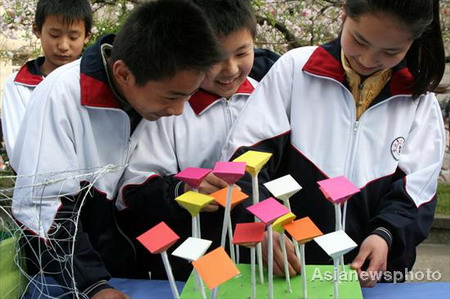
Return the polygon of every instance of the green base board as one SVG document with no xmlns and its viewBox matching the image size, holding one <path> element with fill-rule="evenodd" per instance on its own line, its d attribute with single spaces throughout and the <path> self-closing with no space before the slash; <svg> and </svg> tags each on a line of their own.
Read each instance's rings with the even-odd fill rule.
<svg viewBox="0 0 450 299">
<path fill-rule="evenodd" d="M 21 272 L 19 268 L 16 264 L 17 246 L 17 242 L 18 242 L 16 237 L 11 237 L 1 240 L 0 241 L 0 299 L 11 299 L 20 298 L 21 295 L 26 284 L 26 281 Z"/>
<path fill-rule="evenodd" d="M 321 299 L 334 298 L 333 265 L 307 265 L 307 294 L 309 299 L 319 298 Z M 241 274 L 221 285 L 217 294 L 217 298 L 228 298 L 232 299 L 239 298 L 251 298 L 252 291 L 251 286 L 251 267 L 247 264 L 239 264 L 237 266 Z M 346 266 L 345 271 L 341 271 L 339 275 L 340 280 L 338 286 L 340 299 L 347 298 L 358 299 L 362 299 L 362 293 L 357 276 L 356 271 Z M 303 298 L 302 283 L 300 274 L 291 278 L 292 293 L 287 291 L 287 284 L 285 278 L 274 277 L 273 286 L 274 298 Z M 195 289 L 195 280 L 193 272 L 186 283 L 180 296 L 182 298 L 201 298 L 201 293 Z M 257 283 L 257 289 L 256 294 L 257 298 L 269 298 L 267 278 L 267 271 L 264 272 L 265 278 L 264 286 L 259 283 L 258 269 L 256 275 Z M 210 292 L 205 285 L 207 298 L 210 298 Z"/>
</svg>

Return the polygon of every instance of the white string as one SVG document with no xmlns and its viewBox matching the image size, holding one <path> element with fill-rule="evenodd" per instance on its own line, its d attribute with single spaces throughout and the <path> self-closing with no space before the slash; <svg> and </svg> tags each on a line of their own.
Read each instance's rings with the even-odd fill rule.
<svg viewBox="0 0 450 299">
<path fill-rule="evenodd" d="M 17 254 L 13 257 L 19 273 L 18 279 L 24 279 L 28 284 L 24 287 L 33 289 L 32 298 L 49 298 L 48 289 L 60 286 L 60 291 L 57 297 L 88 298 L 85 294 L 81 293 L 75 286 L 74 266 L 73 261 L 75 246 L 75 242 L 71 243 L 69 252 L 64 252 L 60 246 L 64 242 L 75 240 L 79 227 L 80 210 L 88 196 L 92 194 L 93 188 L 100 178 L 110 173 L 121 172 L 125 166 L 108 165 L 101 167 L 47 173 L 35 175 L 24 175 L 20 176 L 6 175 L 0 177 L 2 183 L 11 185 L 19 178 L 29 178 L 33 183 L 15 190 L 39 190 L 39 196 L 34 192 L 31 198 L 38 208 L 48 200 L 56 196 L 44 196 L 46 188 L 63 185 L 72 180 L 85 182 L 78 190 L 79 197 L 75 199 L 77 203 L 73 211 L 69 211 L 64 214 L 64 219 L 57 219 L 45 236 L 46 242 L 38 242 L 38 248 L 28 247 L 30 256 L 25 257 L 20 254 L 24 252 L 24 246 L 28 245 L 40 236 L 24 233 L 26 227 L 14 221 L 11 210 L 13 187 L 0 189 L 0 231 L 7 237 L 21 238 L 22 242 L 16 242 Z M 52 260 L 60 264 L 59 271 L 51 273 L 46 271 L 42 259 L 44 255 L 50 256 Z M 69 277 L 62 286 L 46 278 L 57 275 L 61 277 L 63 273 Z M 32 263 L 39 270 L 33 277 L 27 273 L 25 267 L 26 260 Z M 39 226 L 43 220 L 38 210 L 34 220 Z M 60 192 L 57 197 L 75 196 L 71 193 Z M 56 232 L 62 232 L 63 237 L 57 239 Z M 67 226 L 71 228 L 69 232 Z"/>
</svg>

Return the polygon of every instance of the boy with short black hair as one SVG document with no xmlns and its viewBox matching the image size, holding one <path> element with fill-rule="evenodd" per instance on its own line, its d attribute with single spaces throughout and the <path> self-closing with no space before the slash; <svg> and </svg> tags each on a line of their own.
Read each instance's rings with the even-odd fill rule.
<svg viewBox="0 0 450 299">
<path fill-rule="evenodd" d="M 171 225 L 179 235 L 186 237 L 191 234 L 191 216 L 187 211 L 179 207 L 174 198 L 181 194 L 186 187 L 172 176 L 187 167 L 213 168 L 227 139 L 228 133 L 258 82 L 248 76 L 254 65 L 254 40 L 256 33 L 256 19 L 250 0 L 193 0 L 205 13 L 226 55 L 224 59 L 210 68 L 198 91 L 191 98 L 185 105 L 185 113 L 180 116 L 161 119 L 154 123 L 147 123 L 147 127 L 130 159 L 129 164 L 121 181 L 121 189 L 117 202 L 124 215 L 133 219 L 133 225 L 125 228 L 131 239 L 160 222 L 165 221 Z M 202 214 L 202 237 L 214 241 L 213 248 L 220 242 L 220 228 L 222 216 L 217 213 Z M 152 272 L 152 277 L 164 278 L 164 269 L 159 257 L 154 257 L 142 251 L 144 262 L 139 263 L 144 266 L 142 273 Z M 210 173 L 198 190 L 205 193 L 210 193 L 227 186 L 225 182 Z M 190 271 L 189 265 L 175 258 L 171 262 L 176 278 L 181 280 L 186 279 Z M 270 51 L 270 57 L 263 55 L 266 64 L 260 64 L 258 77 L 262 77 L 261 72 L 268 72 L 263 66 L 269 67 L 278 56 Z M 217 205 L 210 205 L 204 210 L 214 212 L 218 210 Z M 137 249 L 143 250 L 142 246 L 137 245 Z"/>
<path fill-rule="evenodd" d="M 49 74 L 58 67 L 78 59 L 84 46 L 88 41 L 91 34 L 92 22 L 92 11 L 89 2 L 85 0 L 74 1 L 70 0 L 40 0 L 37 5 L 33 29 L 33 33 L 40 39 L 44 56 L 27 62 L 18 72 L 14 73 L 8 78 L 3 91 L 2 114 L 2 127 L 7 154 L 11 155 L 24 114 L 32 92 L 39 83 Z"/>
<path fill-rule="evenodd" d="M 12 165 L 18 172 L 12 207 L 15 218 L 28 230 L 27 242 L 39 249 L 37 257 L 32 249 L 28 247 L 28 269 L 51 275 L 71 294 L 101 298 L 127 298 L 124 294 L 111 288 L 106 281 L 112 276 L 121 277 L 134 275 L 133 249 L 117 228 L 114 213 L 114 200 L 117 190 L 117 183 L 142 131 L 142 119 L 155 120 L 162 116 L 177 115 L 183 111 L 184 103 L 198 88 L 205 76 L 204 72 L 223 58 L 216 39 L 200 9 L 191 3 L 180 0 L 149 1 L 135 9 L 117 35 L 108 35 L 99 39 L 96 44 L 86 50 L 82 58 L 58 69 L 51 74 L 36 88 L 11 159 Z"/>
</svg>

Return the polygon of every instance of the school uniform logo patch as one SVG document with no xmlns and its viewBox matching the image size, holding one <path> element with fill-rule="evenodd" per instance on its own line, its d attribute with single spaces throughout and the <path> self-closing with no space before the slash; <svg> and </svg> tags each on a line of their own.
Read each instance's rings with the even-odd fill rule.
<svg viewBox="0 0 450 299">
<path fill-rule="evenodd" d="M 402 137 L 398 137 L 392 142 L 391 147 L 391 153 L 394 159 L 398 161 L 400 159 L 400 155 L 402 151 L 405 141 L 406 140 Z"/>
</svg>

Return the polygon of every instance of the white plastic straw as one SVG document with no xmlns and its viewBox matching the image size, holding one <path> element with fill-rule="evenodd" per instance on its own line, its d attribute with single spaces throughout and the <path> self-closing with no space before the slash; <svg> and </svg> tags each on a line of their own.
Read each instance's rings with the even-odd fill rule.
<svg viewBox="0 0 450 299">
<path fill-rule="evenodd" d="M 282 249 L 283 257 L 284 261 L 285 279 L 286 277 L 287 291 L 290 293 L 292 293 L 292 291 L 290 279 L 289 268 L 287 256 L 286 247 L 284 237 L 285 239 L 285 235 L 284 230 L 280 236 L 280 245 Z"/>
<path fill-rule="evenodd" d="M 272 226 L 268 224 L 268 236 L 269 240 L 268 247 L 268 275 L 269 293 L 269 299 L 273 299 L 273 239 Z"/>
<path fill-rule="evenodd" d="M 179 298 L 179 295 L 178 290 L 176 286 L 172 271 L 168 258 L 167 253 L 166 251 L 162 251 L 161 254 L 166 273 L 168 277 L 171 288 L 172 293 L 174 298 L 177 299 Z"/>
<path fill-rule="evenodd" d="M 257 247 L 257 255 L 259 272 L 260 282 L 262 284 L 264 284 L 264 274 L 263 270 L 262 253 L 262 244 L 258 242 Z M 258 174 L 250 176 L 252 177 L 252 188 L 253 204 L 257 204 L 259 201 L 259 197 L 258 178 Z M 260 221 L 255 215 L 254 220 L 256 222 L 260 222 Z"/>
</svg>

